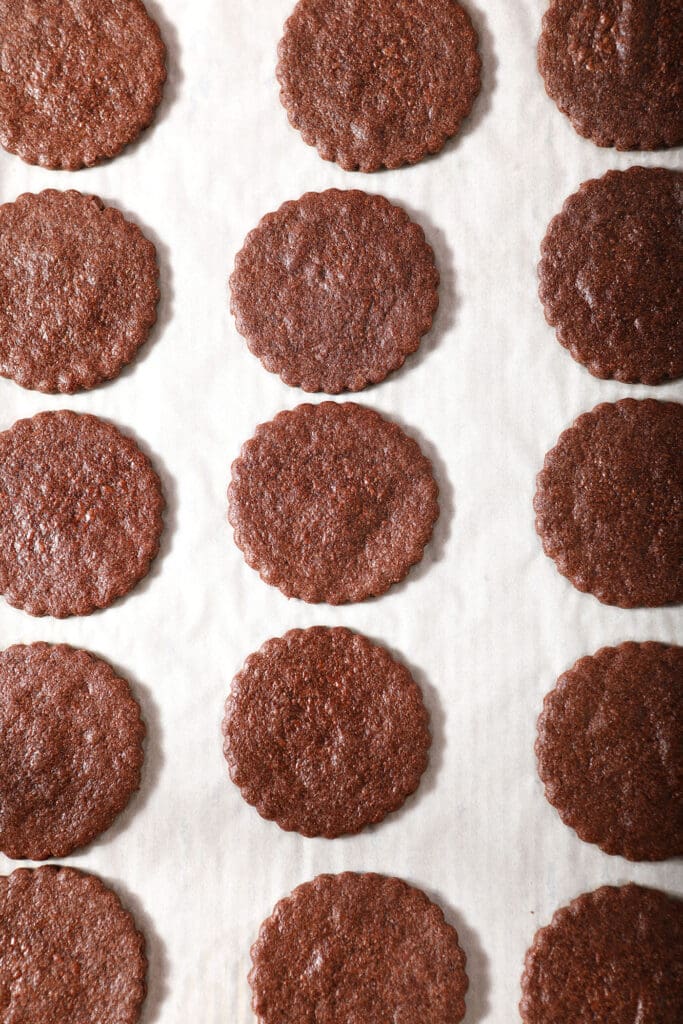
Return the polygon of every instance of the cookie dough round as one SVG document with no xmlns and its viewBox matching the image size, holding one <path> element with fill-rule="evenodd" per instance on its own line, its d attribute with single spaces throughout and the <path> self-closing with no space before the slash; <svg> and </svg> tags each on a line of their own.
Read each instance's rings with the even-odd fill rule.
<svg viewBox="0 0 683 1024">
<path fill-rule="evenodd" d="M 426 1024 L 457 1024 L 465 1016 L 465 995 L 468 985 L 464 956 L 454 929 L 445 922 L 442 910 L 421 891 L 400 880 L 373 874 L 322 875 L 298 888 L 277 904 L 271 917 L 264 922 L 252 950 L 253 968 L 249 978 L 253 993 L 253 1008 L 260 1024 L 319 1020 L 331 1024 L 346 1024 L 352 1020 L 370 1024 L 386 1024 L 387 1020 Z"/>
<path fill-rule="evenodd" d="M 0 48 L 3 62 L 0 71 L 0 144 L 29 163 L 55 169 L 75 170 L 115 156 L 150 124 L 160 100 L 166 75 L 165 48 L 156 22 L 150 18 L 141 0 L 40 0 L 0 0 Z"/>
<path fill-rule="evenodd" d="M 414 0 L 408 3 L 391 0 L 300 0 L 286 24 L 278 49 L 277 77 L 281 87 L 281 99 L 291 123 L 324 159 L 337 161 L 345 170 L 374 171 L 418 162 L 428 154 L 438 152 L 459 129 L 480 89 L 481 62 L 477 50 L 478 38 L 467 13 L 456 0 Z"/>
<path fill-rule="evenodd" d="M 14 202 L 0 206 L 0 375 L 14 379 L 20 386 L 50 393 L 72 393 L 114 378 L 133 359 L 156 320 L 158 266 L 154 245 L 116 209 L 106 206 L 95 196 L 49 190 L 36 194 L 24 194 Z"/>
<path fill-rule="evenodd" d="M 538 64 L 548 94 L 568 117 L 577 132 L 600 146 L 613 146 L 620 150 L 648 150 L 679 145 L 683 140 L 683 66 L 680 56 L 683 33 L 683 8 L 679 0 L 552 0 L 545 14 L 538 49 Z"/>
<path fill-rule="evenodd" d="M 239 458 L 233 464 L 229 496 L 229 520 L 234 529 L 235 541 L 250 566 L 258 571 L 265 582 L 278 587 L 286 596 L 333 604 L 361 601 L 380 594 L 405 577 L 411 566 L 421 559 L 438 515 L 438 491 L 430 463 L 417 444 L 398 427 L 368 408 L 352 403 L 323 402 L 317 405 L 305 404 L 277 415 L 273 421 L 260 425 L 252 439 L 244 444 Z"/>
<path fill-rule="evenodd" d="M 565 203 L 561 212 L 552 220 L 542 244 L 539 271 L 539 292 L 548 323 L 555 327 L 559 342 L 595 376 L 651 385 L 683 376 L 683 229 L 683 173 L 662 168 L 633 167 L 625 172 L 610 170 L 602 178 L 585 182 Z"/>
<path fill-rule="evenodd" d="M 578 418 L 546 456 L 543 469 L 538 475 L 535 499 L 536 527 L 546 554 L 555 560 L 558 570 L 580 590 L 594 594 L 601 602 L 622 607 L 655 607 L 683 601 L 683 571 L 681 523 L 683 508 L 683 407 L 680 403 L 625 399 L 612 404 L 604 403 Z"/>
<path fill-rule="evenodd" d="M 145 980 L 147 965 L 143 936 L 137 931 L 133 918 L 123 907 L 115 894 L 93 875 L 62 867 L 48 866 L 33 870 L 22 868 L 7 876 L 0 876 L 0 1019 L 12 1024 L 64 1024 L 68 1022 L 96 1022 L 100 1024 L 137 1024 L 146 992 Z"/>
<path fill-rule="evenodd" d="M 0 652 L 0 849 L 9 858 L 39 860 L 68 855 L 106 830 L 139 787 L 145 730 L 138 706 L 126 682 L 107 663 L 86 652 L 65 645 L 34 644 L 14 646 Z"/>
<path fill-rule="evenodd" d="M 580 896 L 556 912 L 550 924 L 538 931 L 526 956 L 520 1010 L 524 1024 L 620 1024 L 633 1024 L 637 1021 L 660 1024 L 678 1024 L 683 1018 L 683 903 L 662 892 L 630 884 L 619 888 L 606 886 Z"/>
<path fill-rule="evenodd" d="M 593 656 L 582 658 L 558 680 L 555 688 L 545 697 L 536 744 L 539 772 L 548 799 L 557 809 L 564 823 L 575 830 L 582 840 L 598 844 L 604 852 L 637 861 L 651 861 L 683 856 L 683 837 L 681 752 L 683 748 L 683 647 L 652 642 L 640 643 L 627 642 L 616 648 L 604 648 Z"/>
<path fill-rule="evenodd" d="M 133 440 L 96 416 L 63 410 L 43 413 L 17 422 L 0 435 L 0 590 L 11 604 L 36 616 L 86 615 L 126 594 L 146 574 L 158 550 L 162 530 L 164 502 L 158 475 Z"/>
<path fill-rule="evenodd" d="M 437 306 L 439 277 L 432 252 L 420 227 L 399 207 L 380 197 L 359 191 L 331 189 L 322 193 L 309 193 L 267 215 L 247 237 L 230 280 L 232 310 L 238 329 L 267 370 L 278 373 L 288 385 L 335 394 L 345 390 L 356 391 L 381 381 L 419 347 L 421 337 L 430 329 Z"/>
</svg>

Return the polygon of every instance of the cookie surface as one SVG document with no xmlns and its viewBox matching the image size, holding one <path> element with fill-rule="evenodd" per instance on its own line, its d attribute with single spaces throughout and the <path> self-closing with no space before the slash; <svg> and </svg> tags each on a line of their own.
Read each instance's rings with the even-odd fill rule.
<svg viewBox="0 0 683 1024">
<path fill-rule="evenodd" d="M 552 0 L 545 14 L 538 49 L 538 64 L 548 94 L 568 117 L 577 132 L 600 146 L 613 146 L 620 150 L 648 150 L 679 145 L 683 140 L 683 72 L 680 55 L 683 32 L 683 10 L 679 0 L 638 0 L 637 4 L 625 0 Z"/>
<path fill-rule="evenodd" d="M 548 323 L 555 326 L 559 342 L 597 377 L 654 385 L 683 375 L 683 228 L 683 173 L 661 168 L 633 167 L 624 172 L 609 170 L 602 178 L 585 182 L 551 222 L 541 248 L 542 257 L 539 266 L 539 292 Z"/>
<path fill-rule="evenodd" d="M 683 1017 L 683 904 L 662 892 L 630 884 L 619 888 L 606 886 L 580 896 L 556 912 L 550 924 L 538 931 L 526 956 L 520 1010 L 523 1024 L 633 1024 L 637 1021 L 660 1024 L 677 1024 Z"/>
<path fill-rule="evenodd" d="M 456 1024 L 464 1017 L 467 980 L 465 958 L 454 929 L 445 922 L 441 909 L 422 892 L 398 879 L 372 874 L 346 874 L 321 876 L 299 887 L 277 904 L 271 917 L 264 922 L 252 950 L 253 968 L 249 978 L 253 993 L 253 1007 L 260 1024 L 279 1024 L 283 1021 L 324 1021 L 328 1024 L 384 1024 L 388 1021 L 399 1021 L 403 1024 Z"/>
<path fill-rule="evenodd" d="M 539 773 L 548 799 L 558 810 L 564 823 L 575 830 L 584 841 L 598 844 L 604 852 L 649 862 L 683 855 L 683 772 L 680 753 L 683 748 L 683 648 L 657 643 L 626 643 L 583 658 L 559 678 L 556 686 L 545 698 L 538 724 L 536 747 Z"/>
<path fill-rule="evenodd" d="M 132 916 L 124 909 L 116 895 L 95 876 L 68 868 L 48 866 L 34 870 L 20 869 L 0 878 L 0 1021 L 4 1024 L 63 1024 L 67 1022 L 96 1022 L 100 1024 L 135 1024 L 139 1019 L 145 991 L 146 963 L 144 937 L 137 931 Z"/>
<path fill-rule="evenodd" d="M 133 359 L 155 321 L 159 292 L 157 284 L 158 271 L 155 247 L 132 222 L 94 196 L 48 190 L 38 194 L 26 194 L 0 208 L 0 374 L 16 381 L 20 386 L 51 393 L 74 393 L 115 377 Z"/>
<path fill-rule="evenodd" d="M 281 638 L 270 640 L 251 656 L 233 682 L 223 722 L 224 751 L 233 782 L 241 789 L 243 797 L 265 818 L 274 820 L 285 830 L 329 838 L 358 831 L 380 821 L 414 792 L 426 767 L 430 739 L 427 715 L 419 688 L 408 671 L 383 648 L 346 629 L 315 627 L 305 630 L 292 630 Z"/>
<path fill-rule="evenodd" d="M 337 161 L 345 170 L 371 171 L 414 163 L 442 148 L 447 139 L 456 134 L 479 92 L 481 63 L 477 50 L 477 35 L 468 15 L 455 0 L 300 0 L 286 24 L 278 49 L 277 77 L 281 87 L 281 99 L 291 123 L 324 159 Z"/>
<path fill-rule="evenodd" d="M 246 337 L 250 349 L 269 371 L 278 373 L 288 385 L 335 394 L 345 390 L 355 391 L 382 380 L 418 348 L 421 336 L 429 330 L 438 304 L 438 277 L 433 254 L 421 228 L 401 209 L 383 198 L 354 190 L 332 189 L 322 193 L 308 193 L 263 218 L 257 228 L 249 233 L 230 280 L 231 306 L 239 332 Z"/>
<path fill-rule="evenodd" d="M 34 615 L 68 616 L 89 614 L 127 593 L 147 572 L 159 548 L 164 504 L 160 482 L 151 464 L 132 439 L 97 417 L 64 410 L 44 413 L 16 422 L 10 429 L 0 433 L 0 592 L 14 605 Z"/>
<path fill-rule="evenodd" d="M 233 525 L 235 541 L 250 566 L 258 571 L 264 581 L 278 587 L 286 596 L 333 604 L 357 601 L 384 593 L 391 585 L 404 578 L 411 566 L 420 560 L 438 515 L 438 491 L 430 463 L 417 444 L 398 427 L 368 408 L 352 403 L 323 402 L 317 405 L 304 404 L 258 427 L 253 438 L 244 444 L 239 458 L 233 463 L 229 497 L 229 521 Z"/>
<path fill-rule="evenodd" d="M 128 685 L 107 663 L 86 652 L 63 645 L 35 644 L 14 646 L 0 652 L 0 850 L 9 858 L 38 860 L 66 856 L 106 830 L 139 787 L 145 729 Z"/>
<path fill-rule="evenodd" d="M 162 95 L 162 88 L 166 77 L 165 49 L 157 24 L 150 18 L 141 0 L 44 0 L 38 5 L 31 0 L 0 0 L 0 48 L 4 57 L 0 71 L 0 144 L 26 161 L 49 168 L 75 170 L 115 156 L 151 122 Z"/>
<path fill-rule="evenodd" d="M 536 527 L 546 554 L 555 560 L 558 570 L 580 590 L 594 594 L 603 603 L 625 607 L 654 607 L 683 601 L 683 572 L 681 522 L 683 510 L 683 407 L 679 403 L 626 399 L 613 403 L 604 403 L 578 418 L 546 456 L 542 471 L 538 475 L 535 499 Z"/>
</svg>

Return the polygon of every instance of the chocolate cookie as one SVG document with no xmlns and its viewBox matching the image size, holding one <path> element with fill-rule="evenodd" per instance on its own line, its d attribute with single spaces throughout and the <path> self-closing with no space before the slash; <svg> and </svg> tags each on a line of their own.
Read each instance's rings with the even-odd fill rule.
<svg viewBox="0 0 683 1024">
<path fill-rule="evenodd" d="M 300 0 L 286 24 L 278 49 L 277 77 L 281 87 L 281 99 L 291 123 L 325 160 L 334 160 L 346 170 L 372 171 L 414 163 L 441 149 L 448 138 L 456 134 L 479 92 L 481 63 L 477 50 L 478 37 L 467 14 L 455 0 Z"/>
<path fill-rule="evenodd" d="M 30 163 L 56 169 L 75 170 L 115 156 L 150 123 L 159 104 L 166 75 L 164 45 L 157 25 L 149 16 L 141 0 L 40 0 L 0 0 L 0 48 L 3 57 L 0 69 L 0 144 Z"/>
<path fill-rule="evenodd" d="M 107 663 L 82 650 L 36 642 L 31 645 L 16 645 L 0 653 L 0 850 L 11 858 L 36 860 L 66 856 L 106 830 L 139 787 L 145 729 L 128 685 Z"/>
<path fill-rule="evenodd" d="M 421 891 L 399 880 L 374 874 L 321 875 L 298 888 L 277 904 L 271 917 L 263 923 L 251 952 L 253 965 L 249 979 L 253 992 L 253 1008 L 260 1024 L 324 1021 L 328 1024 L 385 1024 L 390 1020 L 406 1024 L 456 1024 L 464 1017 L 467 980 L 465 958 L 454 929 L 445 922 L 442 910 Z"/>
<path fill-rule="evenodd" d="M 683 374 L 683 173 L 661 168 L 633 167 L 624 172 L 609 170 L 602 178 L 585 182 L 577 193 L 568 198 L 561 212 L 551 222 L 541 248 L 539 293 L 548 323 L 555 326 L 559 342 L 596 377 L 653 385 Z"/>
<path fill-rule="evenodd" d="M 536 525 L 545 553 L 556 561 L 558 570 L 580 590 L 594 594 L 601 602 L 626 608 L 642 606 L 654 607 L 683 601 L 683 540 L 681 529 L 683 510 L 683 407 L 679 403 L 624 399 L 613 404 L 605 403 L 578 418 L 546 456 L 543 469 L 538 475 L 535 499 Z"/>
<path fill-rule="evenodd" d="M 407 355 L 417 350 L 422 335 L 430 329 L 437 305 L 439 276 L 434 263 L 434 255 L 421 230 L 402 209 L 382 198 L 357 191 L 328 190 L 322 193 L 309 193 L 263 218 L 257 228 L 249 233 L 230 280 L 231 306 L 239 332 L 245 336 L 250 349 L 269 371 L 278 373 L 288 385 L 335 394 L 345 390 L 356 391 L 380 381 L 403 364 Z"/>
<path fill-rule="evenodd" d="M 133 358 L 155 324 L 158 298 L 156 251 L 137 226 L 94 196 L 48 190 L 37 195 L 26 194 L 0 208 L 0 374 L 25 387 L 51 393 L 74 393 L 115 377 Z"/>
<path fill-rule="evenodd" d="M 145 980 L 147 966 L 144 938 L 136 929 L 134 919 L 123 907 L 115 894 L 93 875 L 62 867 L 47 866 L 34 870 L 20 868 L 8 876 L 0 876 L 0 1020 L 5 1024 L 133 1024 L 139 1020 L 146 991 Z"/>
<path fill-rule="evenodd" d="M 681 902 L 659 891 L 630 884 L 619 888 L 606 886 L 580 896 L 556 912 L 550 924 L 538 931 L 526 956 L 520 1010 L 523 1024 L 678 1024 L 683 1018 L 683 915 Z"/>
<path fill-rule="evenodd" d="M 146 573 L 159 548 L 164 504 L 160 482 L 151 465 L 134 441 L 97 417 L 65 411 L 47 412 L 19 421 L 0 435 L 0 590 L 10 603 L 34 615 L 83 615 L 107 606 L 130 590 Z"/>
<path fill-rule="evenodd" d="M 413 440 L 398 427 L 370 409 L 351 403 L 324 402 L 318 405 L 304 404 L 292 411 L 281 412 L 273 421 L 260 425 L 232 467 L 228 518 L 234 529 L 235 541 L 250 566 L 258 571 L 264 581 L 278 587 L 287 596 L 315 603 L 341 604 L 380 595 L 406 575 L 411 566 L 420 560 L 438 515 L 438 491 L 430 463 Z"/>
<path fill-rule="evenodd" d="M 329 838 L 358 831 L 379 821 L 402 804 L 417 787 L 426 766 L 430 739 L 427 715 L 420 690 L 407 669 L 393 659 L 385 649 L 344 628 L 292 630 L 281 638 L 270 640 L 250 657 L 234 680 L 223 723 L 224 751 L 232 780 L 264 818 L 274 820 L 285 830 Z"/>
<path fill-rule="evenodd" d="M 614 146 L 620 150 L 646 150 L 679 145 L 683 140 L 683 73 L 680 55 L 683 42 L 683 8 L 679 0 L 639 0 L 635 3 L 622 0 L 552 0 L 544 18 L 538 49 L 538 64 L 548 94 L 568 117 L 577 132 L 600 146 Z"/>
<path fill-rule="evenodd" d="M 616 648 L 604 648 L 592 657 L 584 657 L 560 677 L 554 690 L 546 696 L 538 725 L 536 748 L 540 776 L 548 799 L 557 809 L 564 823 L 575 830 L 582 840 L 598 844 L 606 853 L 647 861 L 683 856 L 683 666 L 683 647 L 652 643 L 625 643 Z"/>
</svg>

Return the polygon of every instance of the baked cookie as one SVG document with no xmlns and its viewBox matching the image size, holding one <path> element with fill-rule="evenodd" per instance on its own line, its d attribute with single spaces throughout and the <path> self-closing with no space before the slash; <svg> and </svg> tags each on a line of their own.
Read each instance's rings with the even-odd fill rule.
<svg viewBox="0 0 683 1024">
<path fill-rule="evenodd" d="M 264 581 L 278 587 L 286 596 L 333 604 L 359 601 L 384 593 L 390 586 L 404 578 L 411 566 L 421 559 L 438 515 L 438 490 L 429 460 L 401 429 L 372 410 L 353 403 L 324 402 L 317 405 L 304 404 L 291 411 L 280 412 L 271 422 L 260 425 L 232 466 L 228 518 L 234 529 L 235 541 L 250 566 L 258 571 Z"/>
<path fill-rule="evenodd" d="M 0 590 L 10 603 L 34 615 L 84 615 L 105 607 L 129 591 L 147 572 L 158 550 L 163 524 L 164 502 L 159 479 L 150 463 L 132 439 L 97 417 L 65 411 L 45 412 L 18 422 L 0 434 Z"/>
<path fill-rule="evenodd" d="M 536 527 L 546 554 L 555 560 L 558 570 L 580 590 L 594 594 L 601 602 L 626 608 L 642 606 L 655 607 L 683 600 L 683 543 L 681 527 L 683 508 L 683 407 L 679 403 L 626 399 L 613 403 L 604 403 L 578 418 L 546 456 L 542 471 L 538 475 L 535 499 Z"/>
<path fill-rule="evenodd" d="M 260 1024 L 321 1020 L 329 1024 L 385 1024 L 390 1020 L 406 1024 L 456 1024 L 464 1018 L 467 981 L 465 958 L 454 929 L 445 922 L 442 910 L 421 891 L 399 880 L 374 874 L 321 875 L 298 888 L 277 904 L 271 917 L 263 923 L 252 951 L 253 967 L 249 979 L 253 992 L 253 1008 Z"/>
<path fill-rule="evenodd" d="M 322 193 L 309 193 L 265 216 L 244 242 L 230 279 L 231 307 L 239 332 L 246 337 L 250 349 L 269 371 L 278 373 L 287 385 L 335 394 L 345 390 L 354 391 L 379 382 L 402 365 L 408 355 L 418 348 L 422 336 L 430 329 L 438 303 L 438 276 L 433 253 L 420 227 L 401 209 L 381 197 L 360 192 L 332 189 Z"/>
<path fill-rule="evenodd" d="M 151 122 L 162 95 L 162 88 L 166 77 L 165 48 L 156 22 L 150 18 L 141 0 L 40 0 L 0 0 L 0 144 L 29 163 L 55 169 L 75 170 L 115 156 Z"/>
<path fill-rule="evenodd" d="M 334 160 L 346 170 L 372 171 L 414 163 L 442 148 L 447 139 L 456 134 L 480 90 L 480 60 L 477 50 L 478 38 L 467 12 L 454 0 L 300 0 L 286 25 L 278 50 L 277 77 L 281 87 L 281 99 L 291 123 L 325 160 Z"/>
<path fill-rule="evenodd" d="M 135 225 L 94 196 L 50 190 L 37 194 L 26 194 L 0 208 L 0 375 L 11 378 L 24 387 L 50 393 L 72 393 L 112 379 L 133 359 L 156 320 L 158 270 L 155 247 Z"/>
<path fill-rule="evenodd" d="M 602 178 L 585 182 L 565 203 L 561 212 L 552 220 L 542 244 L 539 271 L 539 292 L 548 323 L 555 327 L 559 342 L 595 376 L 651 385 L 683 376 L 683 173 L 662 168 L 632 167 L 625 172 L 610 170 Z"/>
<path fill-rule="evenodd" d="M 683 64 L 680 57 L 683 40 L 683 8 L 679 0 L 552 0 L 543 18 L 543 26 L 538 48 L 538 64 L 548 94 L 568 117 L 577 132 L 600 146 L 613 146 L 620 150 L 648 150 L 679 145 L 683 140 Z"/>
</svg>

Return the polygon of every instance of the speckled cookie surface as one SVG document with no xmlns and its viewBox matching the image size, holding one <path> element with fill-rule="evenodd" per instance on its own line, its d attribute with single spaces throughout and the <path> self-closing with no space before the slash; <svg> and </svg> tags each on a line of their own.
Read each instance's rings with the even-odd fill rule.
<svg viewBox="0 0 683 1024">
<path fill-rule="evenodd" d="M 546 554 L 555 560 L 558 570 L 580 590 L 594 594 L 603 603 L 625 607 L 655 607 L 683 601 L 683 407 L 679 403 L 626 399 L 613 403 L 604 403 L 578 418 L 546 456 L 542 471 L 538 475 L 535 499 L 536 527 Z"/>
<path fill-rule="evenodd" d="M 418 348 L 421 336 L 429 330 L 438 302 L 439 277 L 432 252 L 420 227 L 401 209 L 383 198 L 354 190 L 332 189 L 322 193 L 309 193 L 267 215 L 249 235 L 236 259 L 230 282 L 232 311 L 239 331 L 246 337 L 251 352 L 289 385 L 335 394 L 345 390 L 355 391 L 382 380 Z"/>
<path fill-rule="evenodd" d="M 602 178 L 585 182 L 551 222 L 541 248 L 539 293 L 548 322 L 555 327 L 559 342 L 597 377 L 651 385 L 683 376 L 683 173 L 661 168 L 632 167 L 624 172 L 609 170 Z"/>
<path fill-rule="evenodd" d="M 683 903 L 662 892 L 630 884 L 620 888 L 607 886 L 580 896 L 554 914 L 551 924 L 538 931 L 526 956 L 520 1010 L 524 1024 L 657 1024 L 678 1024 L 683 1017 Z"/>
<path fill-rule="evenodd" d="M 442 148 L 447 139 L 456 134 L 479 92 L 481 63 L 477 50 L 477 36 L 467 12 L 454 0 L 300 0 L 287 22 L 278 49 L 277 75 L 281 88 L 281 99 L 292 125 L 300 131 L 305 142 L 316 147 L 324 159 L 337 161 L 345 170 L 371 171 L 414 163 Z"/>
<path fill-rule="evenodd" d="M 0 879 L 0 1024 L 137 1024 L 146 990 L 145 979 L 147 966 L 143 936 L 137 931 L 132 916 L 124 909 L 115 893 L 105 886 L 97 877 L 68 868 L 48 866 L 34 870 L 20 869 Z"/>
<path fill-rule="evenodd" d="M 430 739 L 427 715 L 419 688 L 405 667 L 394 660 L 387 650 L 346 629 L 317 627 L 291 631 L 281 638 L 270 640 L 248 660 L 233 682 L 223 722 L 224 751 L 233 781 L 264 818 L 275 820 L 283 829 L 330 838 L 357 831 L 381 820 L 415 790 L 426 767 Z"/>
<path fill-rule="evenodd" d="M 229 520 L 233 527 L 235 541 L 248 563 L 269 584 L 279 587 L 286 596 L 333 604 L 358 601 L 384 593 L 391 585 L 404 578 L 411 566 L 421 559 L 438 514 L 438 491 L 430 463 L 417 444 L 398 427 L 372 410 L 353 403 L 324 402 L 317 405 L 304 404 L 258 427 L 253 438 L 244 444 L 239 458 L 233 463 L 229 496 Z"/>
<path fill-rule="evenodd" d="M 62 645 L 37 644 L 17 645 L 0 652 L 0 850 L 11 858 L 36 860 L 66 856 L 107 829 L 139 786 L 145 729 L 128 685 L 108 664 L 85 651 Z"/>
<path fill-rule="evenodd" d="M 680 56 L 683 40 L 683 8 L 677 0 L 552 0 L 544 18 L 538 50 L 538 65 L 549 95 L 569 118 L 577 132 L 600 146 L 614 146 L 620 150 L 647 150 L 678 145 L 683 141 L 683 67 Z"/>
<path fill-rule="evenodd" d="M 0 435 L 0 590 L 10 603 L 34 615 L 68 616 L 89 614 L 127 593 L 146 573 L 159 548 L 164 504 L 159 477 L 135 443 L 112 425 L 91 415 L 61 411 L 44 413 L 17 422 Z"/>
<path fill-rule="evenodd" d="M 442 910 L 421 891 L 399 880 L 378 875 L 345 873 L 338 875 L 322 875 L 298 888 L 277 904 L 271 917 L 264 922 L 252 950 L 253 968 L 249 978 L 253 993 L 253 1007 L 260 1024 L 324 1021 L 328 1024 L 386 1024 L 390 1020 L 406 1024 L 457 1024 L 465 1015 L 465 994 L 468 986 L 464 956 L 454 929 L 445 922 Z"/>
<path fill-rule="evenodd" d="M 94 196 L 50 190 L 37 194 L 26 194 L 0 207 L 0 373 L 24 387 L 52 393 L 68 393 L 91 388 L 114 377 L 133 359 L 156 319 L 158 296 L 156 251 L 137 226 Z"/>
<path fill-rule="evenodd" d="M 115 156 L 151 122 L 162 95 L 162 88 L 166 77 L 165 49 L 158 27 L 138 0 L 0 0 L 0 144 L 30 163 L 50 168 L 75 170 Z"/>
<path fill-rule="evenodd" d="M 583 658 L 559 678 L 555 688 L 546 696 L 539 721 L 536 748 L 539 773 L 549 801 L 557 808 L 564 823 L 574 829 L 584 841 L 596 843 L 608 854 L 617 854 L 632 860 L 661 860 L 683 855 L 683 648 L 653 642 L 641 643 L 628 642 Z"/>
</svg>

